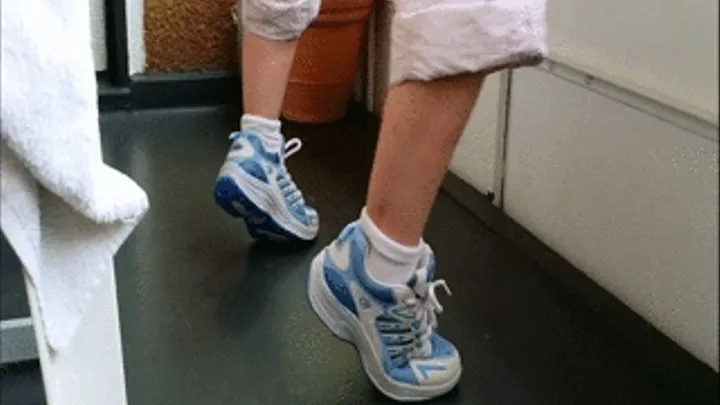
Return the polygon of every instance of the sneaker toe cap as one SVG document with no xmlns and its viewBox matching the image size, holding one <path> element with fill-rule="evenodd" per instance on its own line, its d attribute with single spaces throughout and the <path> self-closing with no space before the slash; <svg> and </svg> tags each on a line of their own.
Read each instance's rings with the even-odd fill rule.
<svg viewBox="0 0 720 405">
<path fill-rule="evenodd" d="M 448 357 L 413 360 L 410 364 L 410 368 L 418 385 L 429 387 L 445 386 L 458 380 L 461 369 L 461 363 L 459 354 L 455 351 L 454 355 Z"/>
<path fill-rule="evenodd" d="M 443 387 L 458 381 L 461 370 L 461 359 L 459 353 L 455 347 L 442 337 L 435 335 L 432 339 L 432 355 L 424 359 L 416 359 L 412 360 L 404 367 L 395 369 L 391 374 L 393 379 L 402 383 L 427 387 Z"/>
</svg>

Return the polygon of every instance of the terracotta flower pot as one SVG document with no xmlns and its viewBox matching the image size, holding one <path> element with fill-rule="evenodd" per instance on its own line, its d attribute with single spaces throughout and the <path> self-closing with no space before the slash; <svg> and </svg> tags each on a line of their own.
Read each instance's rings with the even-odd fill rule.
<svg viewBox="0 0 720 405">
<path fill-rule="evenodd" d="M 374 0 L 322 0 L 319 16 L 300 37 L 287 88 L 282 111 L 284 117 L 292 121 L 306 123 L 324 123 L 339 120 L 345 115 L 348 102 L 353 89 L 356 76 L 359 52 L 364 36 L 366 23 L 372 10 Z"/>
</svg>

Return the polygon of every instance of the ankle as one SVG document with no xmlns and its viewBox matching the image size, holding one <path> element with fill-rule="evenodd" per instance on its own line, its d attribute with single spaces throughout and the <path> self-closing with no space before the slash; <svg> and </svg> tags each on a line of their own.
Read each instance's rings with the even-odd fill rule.
<svg viewBox="0 0 720 405">
<path fill-rule="evenodd" d="M 364 208 L 359 219 L 359 225 L 369 242 L 368 250 L 367 269 L 371 276 L 381 282 L 389 284 L 403 284 L 410 280 L 416 270 L 422 255 L 423 247 L 420 241 L 415 245 L 405 245 L 394 240 L 383 232 L 372 219 Z"/>
<path fill-rule="evenodd" d="M 397 244 L 407 247 L 414 247 L 419 245 L 422 240 L 422 235 L 415 232 L 399 223 L 398 218 L 392 218 L 388 211 L 381 206 L 374 205 L 369 205 L 362 209 L 363 215 L 368 218 L 372 218 L 371 222 L 379 231 Z"/>
<path fill-rule="evenodd" d="M 259 135 L 262 142 L 266 149 L 274 151 L 281 149 L 283 142 L 283 137 L 280 131 L 281 129 L 281 122 L 276 119 L 272 119 L 250 114 L 244 114 L 241 119 L 240 124 L 241 130 L 245 132 L 253 132 Z"/>
</svg>

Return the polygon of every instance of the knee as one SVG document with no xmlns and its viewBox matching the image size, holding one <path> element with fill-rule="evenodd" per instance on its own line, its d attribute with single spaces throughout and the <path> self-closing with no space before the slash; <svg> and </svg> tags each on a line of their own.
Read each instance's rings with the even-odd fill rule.
<svg viewBox="0 0 720 405">
<path fill-rule="evenodd" d="M 243 28 L 266 39 L 280 41 L 296 40 L 317 16 L 319 12 L 321 0 L 242 0 L 242 18 Z"/>
</svg>

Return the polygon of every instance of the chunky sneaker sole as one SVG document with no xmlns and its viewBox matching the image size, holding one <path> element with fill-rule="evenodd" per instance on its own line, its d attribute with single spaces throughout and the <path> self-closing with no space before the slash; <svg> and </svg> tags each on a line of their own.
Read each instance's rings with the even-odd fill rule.
<svg viewBox="0 0 720 405">
<path fill-rule="evenodd" d="M 303 146 L 299 139 L 291 139 L 279 150 L 271 152 L 267 150 L 259 135 L 251 132 L 235 132 L 230 135 L 232 143 L 226 159 L 220 170 L 213 192 L 216 203 L 231 216 L 244 219 L 251 237 L 262 240 L 295 240 L 310 241 L 316 238 L 318 227 L 318 219 L 317 212 L 306 204 L 301 193 L 292 181 L 283 160 L 296 152 Z"/>
<path fill-rule="evenodd" d="M 233 162 L 226 163 L 221 170 L 222 175 L 217 179 L 214 189 L 215 202 L 227 213 L 231 216 L 244 219 L 251 236 L 259 240 L 273 240 L 282 241 L 298 239 L 308 241 L 315 239 L 316 232 L 297 226 L 293 226 L 292 216 L 285 206 L 282 196 L 276 195 L 271 188 L 265 187 L 240 169 Z"/>
<path fill-rule="evenodd" d="M 441 396 L 452 390 L 458 383 L 462 373 L 461 368 L 457 368 L 456 374 L 441 385 L 425 386 L 407 384 L 396 381 L 387 374 L 372 343 L 372 339 L 365 331 L 359 319 L 336 299 L 327 286 L 324 275 L 325 249 L 312 262 L 308 280 L 307 291 L 308 299 L 313 310 L 323 323 L 339 338 L 353 344 L 358 351 L 364 370 L 376 388 L 389 398 L 402 402 L 415 402 L 424 401 Z"/>
<path fill-rule="evenodd" d="M 267 211 L 263 209 L 246 194 L 230 176 L 223 176 L 218 179 L 214 188 L 214 197 L 217 204 L 228 214 L 234 217 L 244 219 L 248 232 L 255 239 L 269 241 L 285 241 L 298 239 L 298 236 L 288 231 L 283 227 L 279 225 Z M 255 201 L 260 200 L 257 196 Z M 299 239 L 308 240 L 301 237 Z M 266 207 L 271 204 L 265 204 Z"/>
</svg>

